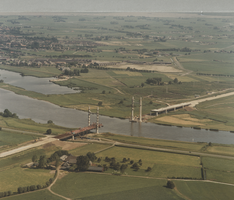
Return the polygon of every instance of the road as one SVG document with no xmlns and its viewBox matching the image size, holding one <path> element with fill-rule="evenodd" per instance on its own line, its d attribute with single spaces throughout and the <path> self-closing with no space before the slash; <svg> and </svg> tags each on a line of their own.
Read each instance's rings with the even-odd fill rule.
<svg viewBox="0 0 234 200">
<path fill-rule="evenodd" d="M 39 139 L 38 142 L 32 143 L 25 146 L 20 147 L 15 149 L 0 153 L 0 158 L 1 158 L 15 154 L 26 150 L 40 146 L 54 141 L 59 140 L 55 138 L 51 138 L 54 136 L 47 136 L 47 137 Z"/>
<path fill-rule="evenodd" d="M 189 106 L 194 107 L 198 104 L 205 101 L 208 101 L 221 98 L 230 96 L 234 95 L 234 92 L 230 92 L 230 93 L 223 94 L 215 96 L 202 99 L 200 99 L 189 102 L 187 102 L 192 104 Z"/>
<path fill-rule="evenodd" d="M 53 194 L 62 198 L 67 199 L 65 200 L 70 200 L 72 199 L 63 196 L 52 191 L 51 188 L 56 182 L 60 173 L 60 170 L 59 170 L 61 166 L 62 165 L 59 165 L 56 170 L 57 172 L 56 176 L 53 182 L 47 189 Z"/>
</svg>

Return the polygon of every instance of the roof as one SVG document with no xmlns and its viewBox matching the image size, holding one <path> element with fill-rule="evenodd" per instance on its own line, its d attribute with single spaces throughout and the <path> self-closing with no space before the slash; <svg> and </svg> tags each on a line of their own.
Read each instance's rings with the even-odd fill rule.
<svg viewBox="0 0 234 200">
<path fill-rule="evenodd" d="M 103 172 L 104 168 L 103 170 L 103 167 L 89 166 L 90 167 L 86 170 L 89 171 L 102 172 Z"/>
<path fill-rule="evenodd" d="M 63 161 L 65 161 L 65 159 L 69 156 L 66 155 L 64 155 L 59 158 Z"/>
<path fill-rule="evenodd" d="M 65 160 L 67 162 L 71 164 L 75 164 L 77 162 L 76 158 L 78 157 L 72 155 L 68 156 Z"/>
</svg>

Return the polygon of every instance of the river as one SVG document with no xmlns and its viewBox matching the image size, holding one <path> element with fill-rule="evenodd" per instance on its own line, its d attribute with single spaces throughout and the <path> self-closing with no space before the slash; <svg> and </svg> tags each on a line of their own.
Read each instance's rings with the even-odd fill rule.
<svg viewBox="0 0 234 200">
<path fill-rule="evenodd" d="M 234 144 L 234 134 L 229 132 L 221 131 L 217 132 L 202 130 L 197 130 L 190 128 L 180 128 L 173 126 L 170 127 L 168 126 L 157 125 L 152 123 L 131 123 L 127 120 L 123 120 L 104 116 L 100 116 L 100 122 L 105 126 L 100 129 L 101 132 L 110 132 L 118 134 L 129 135 L 141 137 L 154 138 L 172 140 L 195 142 L 208 142 L 226 144 Z M 45 123 L 49 120 L 51 120 L 56 124 L 62 126 L 71 128 L 75 128 L 84 127 L 88 125 L 88 116 L 87 112 L 80 111 L 75 109 L 63 108 L 47 102 L 30 98 L 25 96 L 19 95 L 12 92 L 4 89 L 0 89 L 0 111 L 2 112 L 6 108 L 15 113 L 21 118 L 30 118 L 35 121 L 41 123 Z M 96 122 L 96 116 L 94 113 L 91 117 L 91 122 Z M 35 80 L 35 77 L 29 77 Z"/>
</svg>

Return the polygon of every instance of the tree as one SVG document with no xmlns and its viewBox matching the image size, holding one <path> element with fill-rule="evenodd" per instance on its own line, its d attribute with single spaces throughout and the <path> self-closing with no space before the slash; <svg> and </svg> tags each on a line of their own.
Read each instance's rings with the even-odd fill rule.
<svg viewBox="0 0 234 200">
<path fill-rule="evenodd" d="M 52 132 L 52 130 L 51 129 L 47 129 L 46 134 L 51 134 Z"/>
<path fill-rule="evenodd" d="M 44 168 L 46 164 L 46 160 L 45 156 L 40 156 L 38 167 L 39 168 Z"/>
<path fill-rule="evenodd" d="M 120 170 L 120 166 L 119 162 L 118 162 L 114 164 L 113 167 L 114 170 Z"/>
<path fill-rule="evenodd" d="M 7 194 L 9 196 L 13 195 L 12 194 L 12 191 L 8 191 Z"/>
<path fill-rule="evenodd" d="M 128 166 L 127 164 L 122 164 L 120 167 L 121 174 L 122 172 L 123 174 L 125 170 L 126 170 Z"/>
<path fill-rule="evenodd" d="M 105 90 L 104 91 L 103 89 L 102 94 L 105 94 Z"/>
<path fill-rule="evenodd" d="M 173 189 L 175 187 L 175 183 L 174 185 L 173 181 L 169 181 L 171 180 L 167 181 L 167 187 L 171 189 Z"/>
<path fill-rule="evenodd" d="M 36 186 L 35 185 L 31 185 L 30 187 L 30 191 L 34 191 L 36 188 Z"/>
<path fill-rule="evenodd" d="M 36 162 L 38 158 L 37 155 L 33 155 L 32 160 L 32 162 Z"/>
<path fill-rule="evenodd" d="M 85 155 L 89 158 L 89 160 L 93 162 L 93 160 L 94 162 L 97 158 L 94 153 L 89 152 Z"/>
<path fill-rule="evenodd" d="M 47 123 L 48 124 L 53 124 L 53 121 L 52 120 L 48 120 Z"/>
<path fill-rule="evenodd" d="M 102 102 L 100 102 L 102 101 L 98 102 L 98 106 L 102 106 Z"/>
<path fill-rule="evenodd" d="M 18 192 L 19 194 L 23 192 L 23 188 L 22 187 L 18 187 Z"/>
<path fill-rule="evenodd" d="M 5 109 L 3 113 L 1 111 L 0 115 L 4 117 L 7 117 L 18 118 L 18 117 L 15 113 L 11 113 L 8 109 Z"/>
<path fill-rule="evenodd" d="M 178 83 L 178 79 L 176 78 L 172 81 L 176 84 Z"/>
<path fill-rule="evenodd" d="M 134 163 L 132 166 L 133 169 L 137 171 L 138 171 L 139 167 L 138 163 Z"/>
<path fill-rule="evenodd" d="M 86 171 L 88 169 L 89 165 L 89 160 L 88 156 L 81 156 L 77 157 L 77 163 L 76 161 L 77 167 L 77 169 L 80 171 Z"/>
</svg>

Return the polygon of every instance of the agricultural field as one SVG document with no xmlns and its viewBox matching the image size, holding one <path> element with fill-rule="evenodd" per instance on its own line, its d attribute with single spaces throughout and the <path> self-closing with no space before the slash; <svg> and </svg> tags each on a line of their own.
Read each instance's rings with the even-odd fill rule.
<svg viewBox="0 0 234 200">
<path fill-rule="evenodd" d="M 63 178 L 59 180 L 52 188 L 53 191 L 57 193 L 70 198 L 75 199 L 79 198 L 87 200 L 98 199 L 117 199 L 153 199 L 157 198 L 162 199 L 182 199 L 173 191 L 165 187 L 167 181 L 163 180 L 146 179 L 130 177 L 113 176 L 97 174 L 79 173 L 74 174 L 70 173 Z"/>
<path fill-rule="evenodd" d="M 224 185 L 213 183 L 205 182 L 185 181 L 175 181 L 176 186 L 179 192 L 181 193 L 190 199 L 195 200 L 213 200 L 228 199 L 232 199 L 234 194 L 233 186 Z"/>
<path fill-rule="evenodd" d="M 117 162 L 121 163 L 124 157 L 125 158 L 130 160 L 125 164 L 129 164 L 131 160 L 138 162 L 141 158 L 142 164 L 139 170 L 135 170 L 128 167 L 125 172 L 126 174 L 130 175 L 143 176 L 158 177 L 162 178 L 173 177 L 188 177 L 196 179 L 201 179 L 201 172 L 200 157 L 194 156 L 190 156 L 177 154 L 160 152 L 147 150 L 127 148 L 121 147 L 114 147 L 96 154 L 96 156 L 102 158 L 101 164 L 109 164 L 104 161 L 106 156 L 111 158 L 115 157 Z M 107 173 L 113 172 L 113 169 L 107 169 Z M 148 172 L 146 168 L 151 167 L 152 171 Z"/>
<path fill-rule="evenodd" d="M 157 17 L 150 15 L 146 17 L 123 14 L 114 16 L 109 14 L 101 16 L 100 14 L 84 15 L 79 14 L 75 16 L 51 16 L 47 15 L 22 17 L 18 16 L 5 16 L 0 18 L 3 27 L 7 26 L 10 30 L 2 28 L 6 35 L 24 37 L 20 44 L 12 43 L 11 50 L 3 37 L 2 57 L 10 58 L 0 64 L 0 68 L 17 72 L 26 75 L 41 77 L 57 77 L 65 74 L 65 69 L 69 71 L 79 70 L 79 75 L 71 75 L 53 83 L 72 88 L 79 88 L 82 93 L 59 95 L 44 95 L 1 83 L 0 87 L 34 98 L 51 102 L 57 105 L 86 111 L 88 104 L 94 111 L 99 104 L 101 114 L 121 118 L 130 118 L 131 97 L 143 97 L 143 115 L 149 114 L 150 110 L 195 99 L 195 96 L 202 96 L 208 93 L 223 91 L 234 87 L 233 55 L 234 50 L 232 30 L 233 15 L 202 15 L 196 14 L 164 15 Z M 232 114 L 225 115 L 225 120 L 222 113 L 231 113 L 230 105 L 226 105 L 215 111 L 197 106 L 197 111 L 182 111 L 178 114 L 190 114 L 193 118 L 214 120 L 210 122 L 198 121 L 196 125 L 205 128 L 215 128 L 219 126 L 221 130 L 233 130 Z M 189 123 L 182 119 L 177 121 L 176 125 L 185 126 L 195 125 L 194 120 Z M 157 84 L 153 84 L 146 80 L 153 79 L 161 79 Z M 172 124 L 175 118 L 162 120 L 166 123 Z M 160 123 L 161 119 L 155 118 L 150 122 Z M 88 69 L 88 73 L 80 73 L 84 69 Z M 224 118 L 217 122 L 217 118 Z M 177 77 L 178 83 L 174 82 Z M 216 111 L 221 115 L 217 116 Z M 138 116 L 138 111 L 134 114 Z"/>
</svg>

